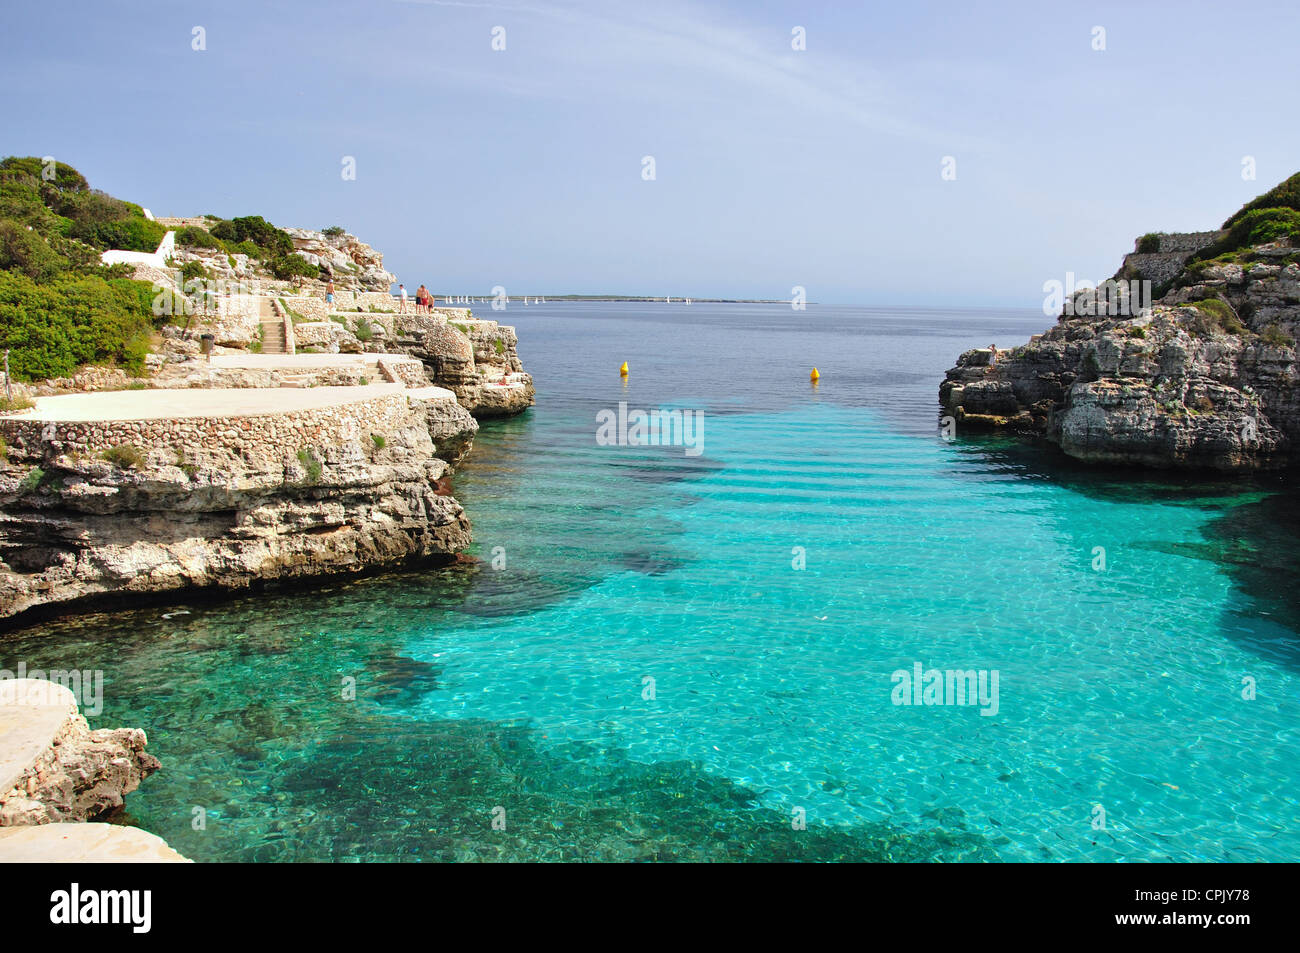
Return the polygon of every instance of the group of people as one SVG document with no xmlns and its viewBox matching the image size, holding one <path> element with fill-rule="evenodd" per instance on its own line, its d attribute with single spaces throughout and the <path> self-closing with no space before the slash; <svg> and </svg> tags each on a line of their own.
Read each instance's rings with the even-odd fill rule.
<svg viewBox="0 0 1300 953">
<path fill-rule="evenodd" d="M 425 285 L 421 284 L 415 294 L 415 308 L 417 313 L 424 313 L 432 309 L 434 305 L 434 298 Z M 407 291 L 404 284 L 399 284 L 399 313 L 408 313 L 410 305 Z"/>
</svg>

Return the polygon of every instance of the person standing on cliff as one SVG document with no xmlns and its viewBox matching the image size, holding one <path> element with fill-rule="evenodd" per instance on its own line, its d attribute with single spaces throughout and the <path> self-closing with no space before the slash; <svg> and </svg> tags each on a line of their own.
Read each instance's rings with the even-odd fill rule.
<svg viewBox="0 0 1300 953">
<path fill-rule="evenodd" d="M 416 309 L 417 313 L 421 313 L 428 309 L 429 300 L 429 294 L 427 289 L 424 284 L 421 284 L 416 293 Z"/>
<path fill-rule="evenodd" d="M 408 309 L 408 295 L 406 290 L 404 284 L 399 284 L 399 296 L 400 298 L 399 313 L 407 313 Z"/>
<path fill-rule="evenodd" d="M 332 279 L 327 284 L 325 300 L 327 304 L 332 304 L 334 301 L 334 296 L 335 288 Z"/>
<path fill-rule="evenodd" d="M 998 351 L 995 344 L 991 344 L 989 349 L 990 351 L 990 355 L 989 366 L 991 367 L 996 365 Z"/>
</svg>

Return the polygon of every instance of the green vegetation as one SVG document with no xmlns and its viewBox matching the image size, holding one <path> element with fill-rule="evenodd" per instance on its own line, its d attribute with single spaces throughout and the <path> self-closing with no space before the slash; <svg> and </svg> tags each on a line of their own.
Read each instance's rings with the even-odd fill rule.
<svg viewBox="0 0 1300 953">
<path fill-rule="evenodd" d="M 151 309 L 153 294 L 150 285 L 121 278 L 108 280 L 95 276 L 64 275 L 42 284 L 21 273 L 0 271 L 0 349 L 11 348 L 10 367 L 16 379 L 25 380 L 69 376 L 82 364 L 120 364 L 133 374 L 142 374 L 151 336 L 156 325 L 166 319 L 155 319 Z"/>
<path fill-rule="evenodd" d="M 129 280 L 130 266 L 101 266 L 98 252 L 108 248 L 153 252 L 166 230 L 145 218 L 141 207 L 92 190 L 81 173 L 62 163 L 45 163 L 36 157 L 10 157 L 0 161 L 0 348 L 11 348 L 11 370 L 16 379 L 26 380 L 71 375 L 82 363 L 118 364 L 140 374 L 151 335 L 163 321 L 152 314 L 153 291 L 149 284 Z"/>
<path fill-rule="evenodd" d="M 195 279 L 210 279 L 211 275 L 205 266 L 200 262 L 196 260 L 193 260 L 183 263 L 180 270 L 183 279 L 187 281 Z"/>
<path fill-rule="evenodd" d="M 495 351 L 497 355 L 501 355 L 505 353 L 506 347 L 504 341 L 500 338 L 495 338 L 493 342 Z"/>
<path fill-rule="evenodd" d="M 455 322 L 449 322 L 450 325 L 468 337 L 470 329 L 468 325 Z"/>
<path fill-rule="evenodd" d="M 1127 333 L 1130 338 L 1145 339 L 1146 335 L 1145 327 L 1130 327 Z"/>
<path fill-rule="evenodd" d="M 328 238 L 338 237 L 345 234 L 345 228 L 338 226 L 328 226 L 321 231 Z"/>
<path fill-rule="evenodd" d="M 143 466 L 145 462 L 145 456 L 138 448 L 131 444 L 122 444 L 107 449 L 100 454 L 101 458 L 120 469 L 137 469 Z"/>
<path fill-rule="evenodd" d="M 357 339 L 362 342 L 366 342 L 372 339 L 374 335 L 374 331 L 372 325 L 364 318 L 357 318 L 355 324 L 354 333 Z"/>
<path fill-rule="evenodd" d="M 307 474 L 304 482 L 311 484 L 317 483 L 322 475 L 323 469 L 322 463 L 307 448 L 297 451 L 297 459 Z"/>
<path fill-rule="evenodd" d="M 1217 331 L 1237 335 L 1245 335 L 1247 330 L 1227 303 L 1218 299 L 1205 299 L 1188 304 L 1187 306 L 1196 309 L 1199 315 L 1188 322 L 1189 329 L 1204 336 L 1215 333 Z"/>
<path fill-rule="evenodd" d="M 1294 337 L 1274 322 L 1262 330 L 1260 336 L 1264 343 L 1276 347 L 1290 347 L 1295 345 Z"/>
<path fill-rule="evenodd" d="M 375 450 L 382 450 L 386 445 L 386 439 L 384 436 L 377 434 L 370 434 Z"/>
<path fill-rule="evenodd" d="M 45 476 L 45 472 L 39 467 L 35 467 L 27 473 L 19 485 L 19 492 L 28 493 L 34 491 L 41 483 Z"/>
<path fill-rule="evenodd" d="M 13 398 L 6 398 L 0 395 L 0 413 L 6 413 L 24 410 L 32 408 L 35 403 L 31 400 L 21 396 Z"/>
<path fill-rule="evenodd" d="M 7 443 L 1 435 L 0 438 L 0 461 L 7 461 L 8 457 L 8 450 Z"/>
<path fill-rule="evenodd" d="M 1300 173 L 1296 173 L 1272 189 L 1243 206 L 1240 210 L 1224 222 L 1223 227 L 1231 229 L 1241 220 L 1254 211 L 1265 209 L 1288 209 L 1300 211 Z"/>
<path fill-rule="evenodd" d="M 1136 249 L 1138 253 L 1155 253 L 1159 251 L 1161 234 L 1152 232 L 1141 236 L 1138 240 Z"/>
<path fill-rule="evenodd" d="M 205 217 L 214 224 L 207 229 L 191 226 L 180 230 L 176 237 L 177 245 L 226 251 L 231 267 L 235 264 L 233 255 L 242 254 L 261 261 L 274 276 L 282 280 L 320 277 L 320 269 L 295 252 L 293 241 L 289 234 L 268 222 L 260 216 L 244 216 L 227 220 L 210 215 Z"/>
</svg>

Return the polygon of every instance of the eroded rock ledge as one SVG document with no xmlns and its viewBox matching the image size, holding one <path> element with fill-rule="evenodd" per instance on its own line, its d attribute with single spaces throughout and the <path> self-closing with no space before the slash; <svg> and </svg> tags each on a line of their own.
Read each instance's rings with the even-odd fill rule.
<svg viewBox="0 0 1300 953">
<path fill-rule="evenodd" d="M 147 740 L 143 729 L 91 729 L 79 712 L 74 694 L 65 687 L 43 679 L 0 679 L 0 827 L 90 820 L 123 803 L 123 797 L 138 787 L 142 780 L 160 767 L 158 760 L 145 751 Z"/>
<path fill-rule="evenodd" d="M 955 418 L 957 430 L 1004 429 L 1047 440 L 1072 457 L 1087 462 L 1167 468 L 1237 471 L 1279 468 L 1293 464 L 1300 441 L 1300 368 L 1295 341 L 1300 319 L 1300 250 L 1287 239 L 1245 247 L 1212 260 L 1196 260 L 1197 252 L 1215 250 L 1228 231 L 1144 237 L 1116 275 L 1117 287 L 1140 288 L 1130 282 L 1151 281 L 1154 306 L 1115 308 L 1087 293 L 1074 297 L 1053 328 L 1012 350 L 975 349 L 962 354 L 939 388 L 942 412 Z"/>
<path fill-rule="evenodd" d="M 358 387 L 258 390 L 143 391 L 47 398 L 33 411 L 0 419 L 8 456 L 0 462 L 0 622 L 33 609 L 113 595 L 162 593 L 191 588 L 240 589 L 258 582 L 357 572 L 417 560 L 449 561 L 471 541 L 470 522 L 447 486 L 453 463 L 466 453 L 477 425 L 449 392 L 438 388 L 406 389 L 399 383 Z M 99 399 L 121 403 L 125 419 L 88 419 L 82 404 Z M 246 403 L 260 401 L 285 409 L 238 411 Z M 151 416 L 132 405 L 150 403 L 172 416 Z"/>
</svg>

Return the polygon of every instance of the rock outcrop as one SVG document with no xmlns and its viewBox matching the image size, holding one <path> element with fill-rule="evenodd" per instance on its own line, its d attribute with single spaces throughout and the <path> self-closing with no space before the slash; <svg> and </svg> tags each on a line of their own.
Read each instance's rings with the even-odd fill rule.
<svg viewBox="0 0 1300 953">
<path fill-rule="evenodd" d="M 494 321 L 444 316 L 436 312 L 420 315 L 409 314 L 385 316 L 392 319 L 384 344 L 385 350 L 408 354 L 423 361 L 434 383 L 453 391 L 462 405 L 477 418 L 517 414 L 534 403 L 535 389 L 531 376 L 524 371 L 517 352 L 517 336 L 513 327 L 503 326 Z"/>
<path fill-rule="evenodd" d="M 333 405 L 245 416 L 79 422 L 42 419 L 33 411 L 0 419 L 8 456 L 0 464 L 0 621 L 33 609 L 110 596 L 208 588 L 236 589 L 271 580 L 289 580 L 392 566 L 412 560 L 448 561 L 471 540 L 469 520 L 447 489 L 452 463 L 465 454 L 477 425 L 445 389 L 403 390 L 400 385 L 329 388 L 346 395 Z M 151 391 L 150 398 L 186 393 Z M 325 389 L 306 391 L 315 400 Z"/>
<path fill-rule="evenodd" d="M 138 787 L 142 780 L 160 767 L 158 760 L 144 750 L 147 742 L 144 730 L 128 728 L 91 730 L 78 708 L 75 696 L 68 688 L 47 680 L 30 678 L 8 679 L 0 680 L 0 827 L 90 820 L 122 805 L 124 796 Z"/>
<path fill-rule="evenodd" d="M 1300 321 L 1300 214 L 1282 205 L 1300 184 L 1299 175 L 1231 218 L 1220 231 L 1143 237 L 1112 280 L 1098 292 L 1085 290 L 1070 296 L 1055 327 L 1011 350 L 976 349 L 962 354 L 940 387 L 940 403 L 958 429 L 1007 429 L 1053 442 L 1071 456 L 1086 462 L 1229 471 L 1285 467 L 1292 462 L 1300 445 L 1300 368 L 1294 336 Z"/>
</svg>

